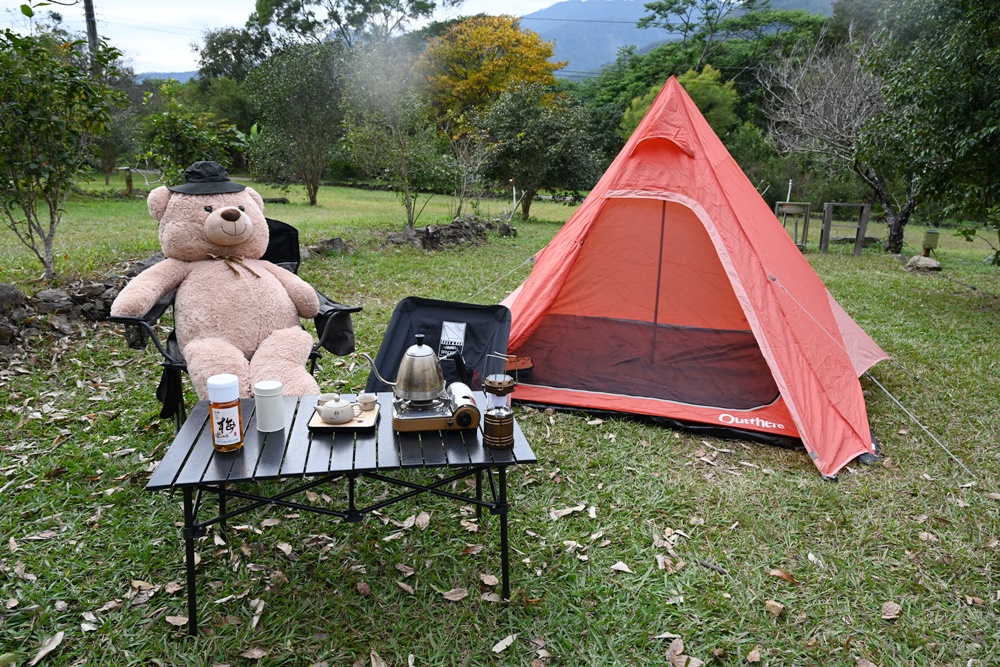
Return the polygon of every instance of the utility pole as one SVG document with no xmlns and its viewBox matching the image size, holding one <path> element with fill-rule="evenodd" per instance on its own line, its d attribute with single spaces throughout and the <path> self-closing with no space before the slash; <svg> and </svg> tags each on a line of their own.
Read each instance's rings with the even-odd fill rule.
<svg viewBox="0 0 1000 667">
<path fill-rule="evenodd" d="M 84 0 L 85 17 L 90 57 L 91 73 L 92 76 L 97 76 L 97 58 L 98 40 L 96 18 L 93 0 Z"/>
</svg>

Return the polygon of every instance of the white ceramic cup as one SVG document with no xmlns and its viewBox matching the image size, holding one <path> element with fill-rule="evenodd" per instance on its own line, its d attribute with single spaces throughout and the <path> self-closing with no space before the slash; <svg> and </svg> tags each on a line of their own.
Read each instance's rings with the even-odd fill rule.
<svg viewBox="0 0 1000 667">
<path fill-rule="evenodd" d="M 376 408 L 377 404 L 377 396 L 375 393 L 366 392 L 357 395 L 356 403 L 360 405 L 362 410 L 367 412 Z"/>
<path fill-rule="evenodd" d="M 351 403 L 339 398 L 317 406 L 317 411 L 323 421 L 332 424 L 340 424 L 348 422 L 355 417 L 360 416 L 362 409 L 360 405 L 356 403 Z"/>
</svg>

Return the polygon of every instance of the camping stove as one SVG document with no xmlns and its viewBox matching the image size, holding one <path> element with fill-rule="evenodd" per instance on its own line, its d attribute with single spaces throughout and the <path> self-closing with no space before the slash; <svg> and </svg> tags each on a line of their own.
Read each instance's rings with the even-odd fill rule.
<svg viewBox="0 0 1000 667">
<path fill-rule="evenodd" d="M 480 421 L 480 411 L 476 405 L 469 386 L 460 382 L 453 382 L 447 386 L 442 395 L 434 399 L 424 401 L 406 400 L 398 397 L 394 399 L 392 425 L 394 430 L 402 432 L 471 429 L 478 428 Z"/>
</svg>

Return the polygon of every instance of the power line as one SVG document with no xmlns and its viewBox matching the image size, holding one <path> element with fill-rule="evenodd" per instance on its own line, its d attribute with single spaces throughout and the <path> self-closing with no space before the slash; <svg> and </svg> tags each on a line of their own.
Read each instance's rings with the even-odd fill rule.
<svg viewBox="0 0 1000 667">
<path fill-rule="evenodd" d="M 557 18 L 542 18 L 538 17 L 522 16 L 519 20 L 526 21 L 539 21 L 562 22 L 588 23 L 611 24 L 619 24 L 636 26 L 636 21 L 630 21 L 605 20 L 595 19 L 579 19 Z"/>
</svg>

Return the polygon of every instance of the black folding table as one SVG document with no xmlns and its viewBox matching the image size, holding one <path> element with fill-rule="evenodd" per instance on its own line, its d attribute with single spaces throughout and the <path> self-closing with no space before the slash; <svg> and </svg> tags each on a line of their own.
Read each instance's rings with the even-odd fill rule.
<svg viewBox="0 0 1000 667">
<path fill-rule="evenodd" d="M 402 432 L 392 429 L 392 393 L 378 393 L 379 418 L 374 428 L 313 433 L 307 426 L 317 401 L 317 396 L 284 397 L 285 429 L 271 433 L 257 432 L 253 399 L 242 399 L 245 442 L 237 452 L 219 453 L 212 448 L 207 400 L 195 405 L 145 487 L 150 491 L 183 490 L 189 632 L 197 635 L 197 606 L 195 582 L 195 540 L 206 534 L 206 527 L 218 523 L 224 530 L 228 519 L 263 506 L 275 505 L 339 517 L 349 522 L 361 521 L 364 515 L 426 492 L 476 505 L 477 513 L 484 507 L 499 517 L 503 599 L 510 599 L 509 570 L 507 468 L 512 465 L 538 462 L 516 421 L 513 449 L 495 450 L 484 447 L 480 429 Z M 296 502 L 296 494 L 346 477 L 346 508 L 333 509 Z M 359 505 L 355 496 L 356 479 L 362 476 L 401 488 L 398 494 L 369 505 Z M 421 485 L 389 473 L 422 468 L 447 470 L 443 477 Z M 215 494 L 219 499 L 217 515 L 199 521 L 203 494 Z M 475 475 L 475 497 L 447 491 L 453 482 Z M 281 489 L 264 495 L 257 482 L 282 479 Z M 485 394 L 475 393 L 477 405 L 486 406 Z M 484 471 L 490 492 L 488 499 L 483 497 Z M 228 507 L 228 499 L 240 499 L 239 507 Z"/>
</svg>

